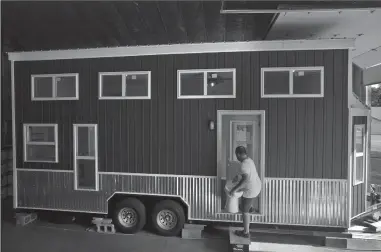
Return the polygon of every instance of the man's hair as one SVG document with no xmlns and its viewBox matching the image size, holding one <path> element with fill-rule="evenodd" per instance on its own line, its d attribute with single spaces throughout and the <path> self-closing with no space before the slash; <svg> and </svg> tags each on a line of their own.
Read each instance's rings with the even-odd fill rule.
<svg viewBox="0 0 381 252">
<path fill-rule="evenodd" d="M 246 148 L 242 146 L 238 146 L 235 150 L 235 153 L 237 154 L 244 155 L 242 154 L 247 154 Z"/>
</svg>

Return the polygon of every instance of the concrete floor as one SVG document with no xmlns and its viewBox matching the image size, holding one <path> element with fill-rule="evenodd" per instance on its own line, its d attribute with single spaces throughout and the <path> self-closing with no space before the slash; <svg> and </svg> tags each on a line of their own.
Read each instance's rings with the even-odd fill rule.
<svg viewBox="0 0 381 252">
<path fill-rule="evenodd" d="M 184 240 L 174 237 L 160 237 L 146 233 L 142 233 L 134 235 L 112 234 L 101 234 L 93 232 L 87 232 L 83 230 L 67 229 L 60 227 L 43 226 L 35 224 L 30 226 L 22 227 L 16 226 L 8 222 L 4 222 L 2 228 L 2 252 L 29 252 L 34 251 L 45 252 L 66 252 L 70 251 L 93 252 L 102 252 L 106 251 L 119 252 L 145 252 L 154 251 L 179 252 L 177 251 L 190 252 L 200 251 L 209 252 L 215 252 L 219 251 L 224 252 L 228 252 L 228 241 L 219 239 L 189 240 Z"/>
<path fill-rule="evenodd" d="M 134 235 L 116 234 L 102 234 L 86 231 L 90 222 L 88 218 L 81 222 L 65 224 L 58 224 L 46 221 L 42 212 L 39 216 L 41 220 L 24 227 L 14 225 L 13 212 L 9 201 L 5 206 L 10 205 L 10 208 L 6 207 L 2 212 L 2 252 L 30 252 L 34 251 L 43 252 L 64 252 L 71 251 L 92 252 L 103 251 L 117 252 L 121 251 L 126 252 L 138 252 L 161 251 L 170 252 L 174 251 L 191 252 L 229 252 L 229 238 L 226 231 L 222 230 L 207 234 L 209 239 L 195 240 L 187 240 L 176 237 L 164 237 L 158 236 L 146 231 Z M 275 234 L 253 233 L 255 237 L 251 247 L 251 251 L 269 251 L 273 252 L 280 251 L 322 252 L 343 251 L 347 250 L 331 249 L 319 246 L 319 241 L 315 239 Z"/>
<path fill-rule="evenodd" d="M 228 252 L 229 238 L 220 235 L 215 236 L 211 239 L 193 240 L 186 240 L 176 237 L 164 237 L 158 236 L 146 231 L 134 235 L 116 234 L 102 234 L 86 231 L 90 224 L 91 218 L 83 217 L 75 223 L 61 224 L 54 223 L 46 221 L 52 217 L 41 212 L 39 215 L 39 220 L 24 227 L 14 225 L 15 221 L 13 217 L 12 203 L 11 199 L 6 199 L 2 205 L 2 228 L 1 233 L 2 237 L 1 252 L 31 252 L 35 251 L 42 252 L 66 252 L 71 251 L 92 252 L 103 251 L 118 252 L 146 252 L 155 251 L 176 252 L 180 251 L 187 252 Z"/>
</svg>

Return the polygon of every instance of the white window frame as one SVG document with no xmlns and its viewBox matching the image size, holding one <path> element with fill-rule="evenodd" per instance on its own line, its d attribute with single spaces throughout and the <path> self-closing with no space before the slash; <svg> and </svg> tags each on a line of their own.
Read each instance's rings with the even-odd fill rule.
<svg viewBox="0 0 381 252">
<path fill-rule="evenodd" d="M 45 74 L 31 75 L 31 100 L 34 101 L 55 100 L 78 100 L 79 98 L 79 74 L 77 73 L 64 73 L 60 74 Z M 76 82 L 75 83 L 75 97 L 57 97 L 57 92 L 56 94 L 57 87 L 57 83 L 56 79 L 62 77 L 75 77 Z M 52 97 L 35 97 L 35 78 L 39 78 L 37 77 L 51 77 L 52 79 Z"/>
<path fill-rule="evenodd" d="M 355 126 L 354 124 L 353 140 L 354 138 L 353 145 L 353 170 L 354 168 L 353 175 L 353 185 L 355 186 L 364 183 L 365 179 L 365 172 L 366 166 L 365 168 L 366 162 L 366 144 L 367 146 L 366 137 L 366 128 L 364 124 L 356 124 Z M 356 150 L 356 134 L 357 130 L 362 130 L 363 134 L 363 151 L 359 153 Z M 362 176 L 362 180 L 357 180 L 357 157 L 363 157 Z"/>
<path fill-rule="evenodd" d="M 98 77 L 98 96 L 100 100 L 144 100 L 151 99 L 151 71 L 127 71 L 123 72 L 99 72 Z M 148 75 L 148 92 L 146 96 L 126 96 L 126 76 L 128 75 Z M 114 76 L 116 75 L 121 75 L 122 77 L 122 96 L 103 96 L 103 85 L 102 76 Z"/>
<path fill-rule="evenodd" d="M 23 127 L 24 127 L 23 132 L 24 152 L 24 162 L 35 163 L 58 163 L 59 159 L 58 158 L 58 124 L 24 124 Z M 55 159 L 54 161 L 46 160 L 28 160 L 27 149 L 28 144 L 29 145 L 44 145 L 55 146 Z M 54 127 L 54 142 L 38 142 L 30 141 L 29 138 L 29 128 L 32 127 Z"/>
<path fill-rule="evenodd" d="M 98 125 L 96 124 L 73 124 L 73 143 L 74 173 L 74 190 L 81 191 L 99 191 L 99 181 L 98 160 Z M 95 146 L 94 151 L 94 157 L 86 156 L 77 156 L 77 149 L 78 131 L 78 127 L 94 127 L 94 131 L 95 137 L 94 142 Z M 78 175 L 77 160 L 94 160 L 95 165 L 94 170 L 95 168 L 95 189 L 87 188 L 79 188 L 78 185 Z"/>
<path fill-rule="evenodd" d="M 261 97 L 264 98 L 307 98 L 320 97 L 324 97 L 324 67 L 322 66 L 318 66 L 314 67 L 265 67 L 261 68 Z M 321 90 L 320 94 L 293 94 L 293 71 L 320 71 L 320 86 Z M 283 72 L 288 70 L 289 74 L 289 94 L 265 94 L 264 86 L 265 84 L 265 72 Z"/>
<path fill-rule="evenodd" d="M 236 69 L 234 68 L 221 68 L 219 69 L 194 69 L 178 70 L 177 73 L 177 98 L 180 99 L 194 99 L 221 98 L 236 98 Z M 233 73 L 233 94 L 229 95 L 207 95 L 207 74 L 210 73 L 222 73 L 230 72 Z M 188 73 L 203 73 L 204 85 L 204 94 L 202 95 L 181 95 L 181 75 Z"/>
</svg>

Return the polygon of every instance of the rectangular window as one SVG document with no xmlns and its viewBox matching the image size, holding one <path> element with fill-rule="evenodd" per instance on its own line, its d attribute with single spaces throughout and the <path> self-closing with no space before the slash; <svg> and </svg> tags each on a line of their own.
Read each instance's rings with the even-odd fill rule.
<svg viewBox="0 0 381 252">
<path fill-rule="evenodd" d="M 98 147 L 97 140 L 98 142 L 97 125 L 95 124 L 75 124 L 73 129 L 74 135 L 74 161 L 75 183 L 75 190 L 97 191 L 99 190 L 98 173 Z"/>
<path fill-rule="evenodd" d="M 366 137 L 365 130 L 365 125 L 355 125 L 354 130 L 354 163 L 353 167 L 354 167 L 353 177 L 354 179 L 353 184 L 355 185 L 360 184 L 364 182 L 364 174 L 366 157 L 365 154 L 365 146 L 366 142 L 365 141 Z"/>
<path fill-rule="evenodd" d="M 291 97 L 289 98 L 298 97 L 324 97 L 324 67 L 292 67 L 278 68 L 261 68 L 261 96 L 264 98 L 283 98 Z"/>
<path fill-rule="evenodd" d="M 57 124 L 24 124 L 24 162 L 39 162 L 58 163 L 58 128 Z"/>
<path fill-rule="evenodd" d="M 79 96 L 79 78 L 77 73 L 69 73 L 67 74 L 57 74 L 35 75 L 31 75 L 31 81 L 32 85 L 31 88 L 31 92 L 32 100 L 78 100 Z"/>
<path fill-rule="evenodd" d="M 178 78 L 177 82 L 178 98 L 182 99 L 201 98 L 235 98 L 236 94 L 236 69 L 210 69 L 202 70 L 198 69 L 196 70 L 178 70 Z"/>
<path fill-rule="evenodd" d="M 99 99 L 150 99 L 151 93 L 151 71 L 140 71 L 138 72 L 121 72 L 99 73 Z"/>
</svg>

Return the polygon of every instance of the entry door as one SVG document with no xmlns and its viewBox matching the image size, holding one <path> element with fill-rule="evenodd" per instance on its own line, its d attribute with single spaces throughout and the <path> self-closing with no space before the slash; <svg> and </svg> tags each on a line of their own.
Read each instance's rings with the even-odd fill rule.
<svg viewBox="0 0 381 252">
<path fill-rule="evenodd" d="M 243 146 L 246 148 L 248 155 L 254 162 L 256 166 L 258 174 L 263 182 L 262 174 L 261 155 L 261 132 L 260 128 L 261 120 L 261 115 L 256 111 L 247 111 L 246 113 L 242 111 L 218 111 L 219 116 L 217 121 L 218 133 L 217 153 L 218 159 L 218 176 L 221 180 L 221 207 L 223 208 L 225 204 L 226 196 L 224 192 L 226 181 L 231 180 L 239 171 L 241 164 L 237 159 L 235 153 L 235 149 L 239 146 Z M 260 196 L 259 195 L 255 208 L 259 209 Z"/>
</svg>

